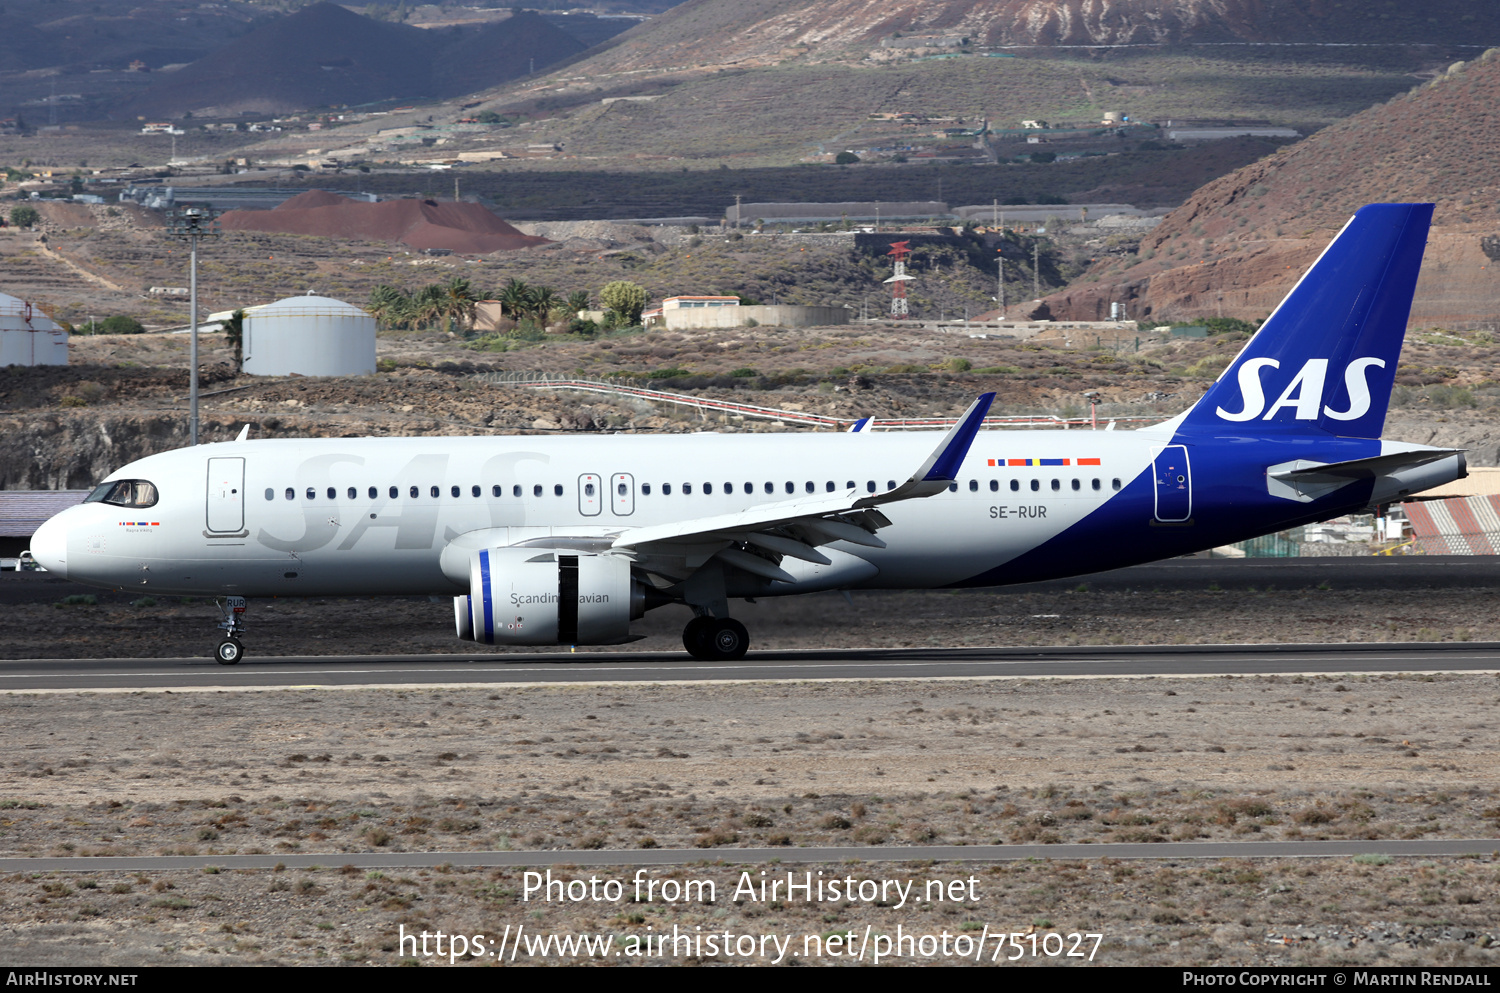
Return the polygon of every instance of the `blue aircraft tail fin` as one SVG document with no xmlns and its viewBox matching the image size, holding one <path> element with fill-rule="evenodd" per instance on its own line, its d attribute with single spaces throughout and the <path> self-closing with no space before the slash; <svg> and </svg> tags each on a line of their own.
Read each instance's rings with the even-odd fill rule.
<svg viewBox="0 0 1500 993">
<path fill-rule="evenodd" d="M 1360 209 L 1202 398 L 1178 425 L 1179 430 L 1223 430 L 1238 425 L 1257 434 L 1320 431 L 1343 437 L 1378 438 L 1383 427 L 1433 210 L 1433 204 L 1374 204 Z"/>
</svg>

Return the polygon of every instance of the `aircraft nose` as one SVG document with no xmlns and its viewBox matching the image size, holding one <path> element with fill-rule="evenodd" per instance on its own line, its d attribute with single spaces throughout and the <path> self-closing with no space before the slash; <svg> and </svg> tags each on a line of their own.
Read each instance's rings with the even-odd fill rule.
<svg viewBox="0 0 1500 993">
<path fill-rule="evenodd" d="M 32 537 L 30 549 L 36 561 L 59 578 L 67 578 L 67 543 L 68 533 L 66 525 L 60 519 L 62 515 L 58 515 L 43 523 Z"/>
</svg>

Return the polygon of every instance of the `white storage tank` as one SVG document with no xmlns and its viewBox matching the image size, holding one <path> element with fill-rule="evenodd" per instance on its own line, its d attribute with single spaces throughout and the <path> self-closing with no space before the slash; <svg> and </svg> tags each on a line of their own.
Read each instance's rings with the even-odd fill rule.
<svg viewBox="0 0 1500 993">
<path fill-rule="evenodd" d="M 0 293 L 0 366 L 68 365 L 68 334 L 61 326 L 20 298 Z"/>
<path fill-rule="evenodd" d="M 374 317 L 360 308 L 339 300 L 310 294 L 285 299 L 247 311 L 243 325 L 243 371 L 255 375 L 337 376 L 371 374 L 376 369 L 376 323 Z"/>
</svg>

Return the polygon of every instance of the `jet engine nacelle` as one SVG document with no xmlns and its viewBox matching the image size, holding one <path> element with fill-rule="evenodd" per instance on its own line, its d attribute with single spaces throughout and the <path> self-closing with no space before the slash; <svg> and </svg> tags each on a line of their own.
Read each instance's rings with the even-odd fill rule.
<svg viewBox="0 0 1500 993">
<path fill-rule="evenodd" d="M 500 645 L 617 644 L 629 640 L 629 622 L 644 615 L 645 597 L 643 586 L 632 578 L 629 559 L 618 555 L 514 547 L 479 550 L 470 562 L 470 595 L 454 597 L 456 626 L 459 639 Z"/>
</svg>

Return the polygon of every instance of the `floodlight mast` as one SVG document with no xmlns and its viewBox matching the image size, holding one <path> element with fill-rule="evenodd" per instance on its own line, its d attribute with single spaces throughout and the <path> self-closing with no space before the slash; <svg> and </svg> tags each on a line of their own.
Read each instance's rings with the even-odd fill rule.
<svg viewBox="0 0 1500 993">
<path fill-rule="evenodd" d="M 199 444 L 199 368 L 198 343 L 197 253 L 199 238 L 216 237 L 222 233 L 218 223 L 218 212 L 208 207 L 187 206 L 176 208 L 169 213 L 169 231 L 172 236 L 190 243 L 190 421 L 190 446 Z"/>
</svg>

